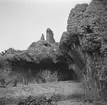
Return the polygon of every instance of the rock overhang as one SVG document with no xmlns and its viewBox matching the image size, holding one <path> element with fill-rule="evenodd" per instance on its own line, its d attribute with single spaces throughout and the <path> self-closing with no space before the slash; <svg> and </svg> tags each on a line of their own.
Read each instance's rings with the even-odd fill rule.
<svg viewBox="0 0 107 105">
<path fill-rule="evenodd" d="M 48 60 L 54 63 L 60 62 L 64 63 L 62 62 L 65 62 L 65 58 L 64 58 L 62 53 L 60 51 L 58 45 L 58 43 L 52 44 L 46 41 L 36 41 L 38 42 L 33 42 L 28 48 L 27 50 L 14 54 L 8 54 L 7 56 L 7 60 L 9 60 L 11 62 L 18 61 L 22 61 L 20 60 L 28 62 L 37 63 L 45 62 L 45 61 L 47 62 Z"/>
<path fill-rule="evenodd" d="M 70 68 L 69 70 L 69 66 L 67 61 L 63 55 L 59 48 L 59 43 L 56 43 L 52 44 L 44 40 L 39 40 L 41 41 L 33 42 L 28 48 L 28 49 L 12 55 L 13 54 L 8 54 L 6 60 L 10 63 L 13 70 L 17 72 L 23 72 L 27 73 L 28 71 L 28 74 L 30 69 L 32 73 L 35 77 L 35 74 L 44 70 L 46 71 L 46 70 L 50 71 L 49 70 L 53 72 L 57 72 L 61 75 L 62 75 L 61 79 L 59 80 L 65 80 L 69 79 L 73 80 L 75 78 L 76 81 L 77 79 L 75 72 Z"/>
</svg>

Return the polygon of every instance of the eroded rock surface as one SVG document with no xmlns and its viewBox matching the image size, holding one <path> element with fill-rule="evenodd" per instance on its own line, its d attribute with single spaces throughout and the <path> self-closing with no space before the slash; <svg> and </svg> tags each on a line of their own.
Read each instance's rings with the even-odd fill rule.
<svg viewBox="0 0 107 105">
<path fill-rule="evenodd" d="M 61 49 L 69 48 L 65 50 L 67 51 L 61 50 L 68 55 L 67 56 L 68 58 L 72 58 L 73 54 L 73 52 L 74 51 L 78 52 L 78 54 L 82 57 L 84 57 L 81 59 L 85 59 L 85 65 L 81 70 L 88 80 L 87 79 L 89 86 L 88 86 L 91 90 L 95 86 L 100 90 L 101 88 L 100 95 L 101 97 L 102 95 L 105 100 L 107 98 L 105 98 L 107 94 L 106 91 L 106 77 L 107 77 L 106 73 L 102 73 L 106 71 L 107 65 L 106 67 L 107 61 L 107 54 L 106 56 L 107 48 L 107 43 L 106 39 L 107 35 L 107 1 L 105 0 L 92 0 L 92 1 L 89 5 L 87 4 L 80 4 L 75 6 L 71 11 L 69 15 L 67 28 L 67 32 L 62 36 L 60 43 Z M 74 62 L 75 60 L 74 60 L 70 59 L 70 62 Z M 66 52 L 70 51 L 69 52 L 71 51 L 71 54 Z M 77 42 L 75 38 L 79 39 Z M 74 35 L 76 37 L 73 39 Z M 104 78 L 102 79 L 102 81 L 100 77 Z M 101 75 L 105 75 L 106 76 L 101 76 Z M 80 68 L 78 64 L 77 64 L 79 68 Z M 77 62 L 79 59 L 76 60 Z M 72 51 L 72 48 L 74 50 Z M 67 39 L 68 41 L 65 40 Z M 61 47 L 64 46 L 66 47 Z M 85 73 L 84 71 L 85 69 Z"/>
<path fill-rule="evenodd" d="M 62 92 L 60 93 L 64 93 L 64 89 L 65 89 L 65 93 L 70 93 L 68 90 L 70 90 L 72 95 L 73 91 L 74 93 L 74 97 L 76 94 L 75 92 L 85 94 L 81 96 L 83 100 L 83 98 L 87 98 L 86 100 L 84 99 L 84 101 L 88 100 L 93 101 L 101 99 L 98 97 L 102 97 L 105 100 L 107 100 L 107 67 L 107 13 L 107 1 L 105 0 L 93 0 L 89 5 L 87 4 L 81 4 L 74 6 L 76 7 L 71 10 L 68 20 L 67 31 L 63 33 L 59 44 L 54 41 L 53 35 L 54 35 L 51 29 L 48 28 L 46 32 L 46 39 L 45 41 L 43 36 L 42 36 L 40 41 L 34 42 L 27 49 L 23 51 L 19 51 L 12 49 L 9 50 L 1 54 L 0 55 L 0 67 L 4 70 L 4 66 L 9 68 L 9 67 L 13 69 L 11 70 L 17 70 L 14 72 L 10 73 L 13 77 L 19 73 L 19 77 L 17 78 L 21 78 L 21 76 L 27 77 L 27 78 L 30 82 L 33 81 L 32 83 L 39 81 L 38 83 L 42 83 L 48 81 L 55 81 L 59 79 L 60 76 L 60 80 L 65 80 L 62 78 L 72 77 L 77 79 L 77 78 L 72 76 L 76 73 L 76 75 L 78 78 L 81 85 L 81 89 L 77 89 L 77 85 L 75 86 L 70 83 L 67 87 L 61 90 L 60 86 L 58 90 Z M 15 90 L 15 91 L 10 91 L 9 92 L 9 96 L 10 96 L 11 92 L 16 92 L 17 89 L 17 91 L 21 94 L 32 95 L 32 91 L 29 91 L 29 88 L 25 89 L 22 85 L 22 91 L 23 89 L 25 93 L 18 91 L 17 88 L 11 88 Z M 8 78 L 8 74 L 5 73 L 5 77 L 8 81 L 7 75 Z M 40 87 L 35 88 L 35 85 L 34 87 L 35 91 L 37 90 L 35 89 L 40 89 Z M 4 75 L 1 75 L 3 73 L 0 73 L 0 77 L 4 77 Z M 64 86 L 61 85 L 61 87 L 67 86 L 67 84 L 64 84 Z M 73 87 L 68 88 L 71 84 L 72 86 Z M 80 92 L 78 92 L 78 90 L 83 90 Z M 57 75 L 58 71 L 60 75 Z M 89 97 L 90 97 L 92 98 L 90 100 Z M 20 75 L 21 72 L 22 75 Z M 36 79 L 39 78 L 39 80 Z M 17 73 L 15 72 L 18 71 Z M 34 78 L 29 78 L 32 77 Z M 44 88 L 43 91 L 44 93 Z"/>
<path fill-rule="evenodd" d="M 59 44 L 57 43 L 49 43 L 48 41 L 44 40 L 40 40 L 36 42 L 34 42 L 28 47 L 29 48 L 23 51 L 19 51 L 15 50 L 14 51 L 13 53 L 10 52 L 14 49 L 5 52 L 3 56 L 3 60 L 1 58 L 1 62 L 3 62 L 3 64 L 0 66 L 4 67 L 1 73 L 1 80 L 5 82 L 5 87 L 10 85 L 11 86 L 17 86 L 17 84 L 21 84 L 36 83 L 41 83 L 57 81 L 70 79 L 73 80 L 73 79 L 76 80 L 78 79 L 76 74 L 73 71 L 71 67 L 69 70 L 68 64 L 65 59 L 65 58 L 59 48 Z M 6 64 L 7 61 L 7 66 L 8 70 L 4 73 L 4 72 L 6 68 Z M 8 74 L 6 75 L 8 76 L 4 76 L 4 74 Z M 3 84 L 4 83 L 0 84 L 3 85 Z M 4 62 L 2 61 L 4 60 Z"/>
<path fill-rule="evenodd" d="M 69 15 L 67 23 L 68 23 L 67 27 L 67 31 L 70 33 L 74 33 L 78 31 L 79 31 L 79 27 L 81 23 L 81 21 L 83 18 L 84 13 L 86 9 L 88 6 L 88 4 L 79 4 L 75 6 L 71 11 Z"/>
<path fill-rule="evenodd" d="M 41 40 L 45 40 L 44 35 L 43 33 L 40 39 Z"/>
<path fill-rule="evenodd" d="M 39 40 L 41 41 L 34 42 L 29 46 L 27 50 L 17 53 L 16 54 L 6 58 L 11 61 L 11 60 L 14 61 L 21 61 L 22 60 L 28 62 L 33 62 L 38 63 L 45 59 L 51 59 L 53 63 L 54 62 L 58 62 L 57 57 L 58 56 L 62 56 L 61 52 L 58 50 L 58 46 L 50 43 L 44 40 Z"/>
<path fill-rule="evenodd" d="M 81 43 L 82 42 L 84 47 L 87 47 L 83 49 L 86 49 L 88 51 L 94 50 L 98 50 L 101 46 L 100 42 L 96 40 L 100 37 L 102 37 L 106 36 L 107 30 L 106 32 L 107 26 L 107 1 L 105 0 L 93 0 L 89 5 L 85 4 L 81 4 L 74 6 L 76 7 L 72 9 L 69 15 L 68 21 L 67 32 L 70 33 L 81 33 L 82 35 L 82 39 Z"/>
<path fill-rule="evenodd" d="M 107 6 L 106 8 L 107 2 L 106 0 L 93 0 L 89 5 L 88 7 L 88 4 L 81 4 L 74 6 L 76 7 L 72 9 L 69 15 L 68 22 L 68 24 L 67 31 L 72 33 L 73 32 L 81 32 L 89 34 L 88 33 L 102 34 L 102 32 L 105 32 L 107 27 L 107 21 L 106 23 L 107 17 L 106 18 L 107 14 L 107 10 L 106 12 Z M 76 31 L 71 31 L 74 30 Z"/>
<path fill-rule="evenodd" d="M 54 34 L 53 32 L 49 27 L 46 31 L 46 41 L 48 41 L 50 43 L 55 43 Z"/>
</svg>

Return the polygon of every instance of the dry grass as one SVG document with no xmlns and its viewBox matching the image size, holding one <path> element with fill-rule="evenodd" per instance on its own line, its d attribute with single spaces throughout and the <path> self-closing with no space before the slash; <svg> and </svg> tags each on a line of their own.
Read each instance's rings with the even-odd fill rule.
<svg viewBox="0 0 107 105">
<path fill-rule="evenodd" d="M 107 105 L 107 103 L 102 102 L 97 100 L 93 100 L 90 94 L 86 94 L 83 88 L 83 86 L 81 89 L 81 84 L 79 83 L 72 82 L 68 81 L 70 82 L 55 82 L 51 83 L 31 84 L 27 85 L 29 86 L 21 85 L 17 87 L 14 87 L 5 89 L 1 89 L 0 87 L 0 90 L 2 90 L 2 94 L 0 93 L 1 98 L 0 99 L 0 105 Z M 30 103 L 32 104 L 27 104 Z"/>
</svg>

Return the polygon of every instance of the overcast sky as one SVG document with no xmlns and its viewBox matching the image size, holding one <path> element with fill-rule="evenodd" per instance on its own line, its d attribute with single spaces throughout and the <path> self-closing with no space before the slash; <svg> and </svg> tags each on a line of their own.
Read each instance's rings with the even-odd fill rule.
<svg viewBox="0 0 107 105">
<path fill-rule="evenodd" d="M 27 48 L 31 43 L 39 40 L 42 33 L 45 35 L 46 34 L 46 30 L 47 28 L 51 28 L 52 29 L 54 33 L 54 37 L 56 41 L 59 41 L 61 36 L 62 32 L 66 30 L 67 22 L 68 17 L 71 9 L 77 4 L 85 3 L 89 3 L 92 1 L 90 0 L 0 0 L 0 51 L 3 51 L 11 47 L 15 49 L 23 50 L 27 49 Z"/>
</svg>

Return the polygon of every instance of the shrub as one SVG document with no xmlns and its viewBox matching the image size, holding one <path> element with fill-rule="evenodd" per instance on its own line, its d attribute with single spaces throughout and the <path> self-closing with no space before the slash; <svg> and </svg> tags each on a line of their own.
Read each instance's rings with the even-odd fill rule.
<svg viewBox="0 0 107 105">
<path fill-rule="evenodd" d="M 40 80 L 43 82 L 51 82 L 58 81 L 59 78 L 58 73 L 56 70 L 48 69 L 41 69 L 40 71 L 36 76 L 37 80 L 41 81 Z"/>
</svg>

